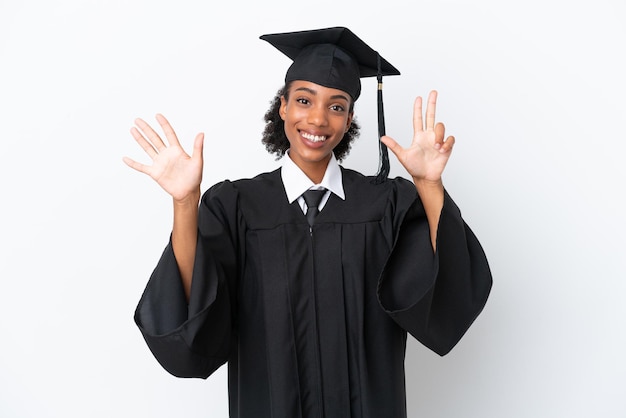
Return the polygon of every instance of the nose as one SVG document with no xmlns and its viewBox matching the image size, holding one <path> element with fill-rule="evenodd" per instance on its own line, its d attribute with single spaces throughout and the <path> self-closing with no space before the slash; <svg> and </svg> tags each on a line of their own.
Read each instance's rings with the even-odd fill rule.
<svg viewBox="0 0 626 418">
<path fill-rule="evenodd" d="M 328 110 L 323 106 L 312 106 L 309 110 L 307 119 L 308 123 L 309 123 L 315 126 L 325 126 L 328 121 L 328 116 L 327 114 Z"/>
</svg>

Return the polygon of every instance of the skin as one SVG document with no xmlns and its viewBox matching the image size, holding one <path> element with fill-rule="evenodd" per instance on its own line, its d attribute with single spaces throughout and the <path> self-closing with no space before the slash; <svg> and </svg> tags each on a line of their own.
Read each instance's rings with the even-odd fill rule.
<svg viewBox="0 0 626 418">
<path fill-rule="evenodd" d="M 141 119 L 136 119 L 131 135 L 152 160 L 152 165 L 145 165 L 127 157 L 122 158 L 129 167 L 148 175 L 160 185 L 173 199 L 173 217 L 172 244 L 180 272 L 186 296 L 189 300 L 196 246 L 198 206 L 201 196 L 200 186 L 202 179 L 204 133 L 196 135 L 191 156 L 184 151 L 171 125 L 163 115 L 157 114 L 156 119 L 166 137 L 167 145 L 151 126 Z M 353 114 L 348 111 L 351 97 L 343 91 L 324 87 L 310 82 L 296 81 L 291 86 L 289 101 L 281 99 L 280 116 L 285 122 L 285 131 L 290 143 L 289 156 L 313 182 L 319 183 L 322 179 L 334 147 L 339 143 L 352 120 Z M 455 140 L 451 135 L 444 140 L 445 128 L 441 122 L 435 123 L 437 92 L 431 90 L 427 102 L 425 120 L 422 115 L 422 97 L 417 97 L 414 104 L 413 126 L 414 132 L 412 143 L 406 149 L 388 135 L 380 139 L 390 149 L 411 176 L 425 208 L 430 229 L 432 246 L 436 248 L 437 229 L 444 198 L 444 190 L 441 176 L 450 156 Z M 324 137 L 324 141 L 313 141 L 311 136 Z"/>
<path fill-rule="evenodd" d="M 289 156 L 314 183 L 320 183 L 323 177 L 334 148 L 338 145 L 349 128 L 354 114 L 348 110 L 352 99 L 348 94 L 340 90 L 324 87 L 311 82 L 301 81 L 296 81 L 291 84 L 289 95 L 290 99 L 288 103 L 283 95 L 281 99 L 280 116 L 285 123 L 285 132 L 290 144 Z M 310 140 L 311 136 L 324 137 L 324 140 L 315 142 Z"/>
<path fill-rule="evenodd" d="M 438 225 L 444 199 L 444 189 L 442 179 L 442 174 L 450 157 L 455 141 L 454 136 L 448 136 L 444 141 L 445 133 L 445 127 L 442 122 L 435 123 L 437 91 L 433 90 L 429 93 L 424 121 L 422 110 L 422 98 L 418 96 L 414 101 L 413 123 L 414 133 L 412 142 L 409 147 L 405 148 L 389 136 L 382 137 L 381 141 L 392 151 L 399 161 L 411 176 L 424 206 L 429 224 L 432 246 L 435 251 Z"/>
</svg>

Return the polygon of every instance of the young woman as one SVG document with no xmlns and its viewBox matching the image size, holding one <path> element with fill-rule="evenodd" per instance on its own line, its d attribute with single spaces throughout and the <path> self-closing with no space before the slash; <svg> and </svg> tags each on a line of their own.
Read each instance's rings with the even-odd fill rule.
<svg viewBox="0 0 626 418">
<path fill-rule="evenodd" d="M 219 182 L 201 195 L 203 135 L 197 135 L 191 156 L 184 152 L 169 122 L 162 115 L 156 115 L 167 143 L 145 122 L 138 118 L 131 134 L 153 161 L 150 166 L 125 158 L 127 165 L 152 177 L 174 200 L 174 222 L 171 238 L 138 304 L 135 319 L 156 359 L 175 376 L 207 377 L 227 361 L 229 370 L 230 413 L 232 417 L 406 417 L 404 362 L 407 332 L 441 356 L 450 351 L 482 310 L 491 288 L 491 274 L 482 248 L 440 180 L 455 141 L 435 119 L 437 92 L 428 95 L 424 121 L 421 97 L 415 100 L 413 142 L 405 149 L 390 137 L 380 139 L 398 158 L 412 179 L 375 179 L 340 166 L 358 132 L 352 108 L 360 93 L 360 77 L 396 71 L 345 27 L 262 36 L 294 60 L 268 114 L 263 140 L 269 152 L 284 155 L 280 169 L 248 179 Z M 308 190 L 321 190 L 319 203 L 308 203 Z M 307 219 L 308 205 L 317 206 L 317 217 Z"/>
</svg>

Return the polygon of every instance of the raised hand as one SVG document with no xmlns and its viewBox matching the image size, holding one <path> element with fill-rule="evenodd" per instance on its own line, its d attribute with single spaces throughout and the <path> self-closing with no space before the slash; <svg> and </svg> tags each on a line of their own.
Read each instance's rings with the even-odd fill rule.
<svg viewBox="0 0 626 418">
<path fill-rule="evenodd" d="M 157 133 L 146 122 L 139 118 L 135 120 L 136 127 L 131 128 L 132 136 L 152 160 L 152 165 L 145 165 L 125 156 L 123 160 L 128 166 L 151 177 L 175 200 L 182 201 L 198 193 L 202 179 L 203 159 L 202 155 L 204 134 L 200 133 L 195 137 L 192 155 L 190 156 L 183 150 L 171 125 L 163 115 L 157 114 L 156 118 L 164 133 L 168 143 L 167 146 Z"/>
<path fill-rule="evenodd" d="M 425 126 L 422 115 L 422 98 L 418 96 L 414 103 L 413 125 L 414 129 L 413 141 L 408 148 L 404 148 L 389 136 L 385 136 L 380 139 L 395 155 L 411 176 L 416 183 L 424 181 L 436 183 L 441 182 L 441 176 L 449 158 L 455 141 L 455 137 L 449 136 L 444 142 L 445 128 L 442 122 L 435 123 L 437 92 L 433 90 L 429 93 L 426 111 L 426 121 Z"/>
</svg>

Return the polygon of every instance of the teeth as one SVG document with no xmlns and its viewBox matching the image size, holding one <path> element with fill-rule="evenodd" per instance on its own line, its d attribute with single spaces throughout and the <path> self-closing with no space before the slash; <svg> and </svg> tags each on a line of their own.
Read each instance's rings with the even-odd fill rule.
<svg viewBox="0 0 626 418">
<path fill-rule="evenodd" d="M 326 136 L 311 135 L 311 134 L 306 133 L 302 133 L 302 136 L 308 140 L 312 142 L 321 142 L 326 140 Z"/>
</svg>

